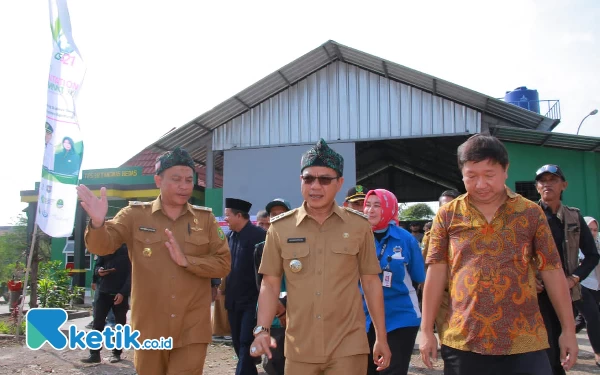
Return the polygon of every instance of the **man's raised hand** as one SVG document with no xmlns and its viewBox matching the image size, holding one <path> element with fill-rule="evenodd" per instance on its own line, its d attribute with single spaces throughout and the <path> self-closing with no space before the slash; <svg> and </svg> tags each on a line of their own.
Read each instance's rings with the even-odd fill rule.
<svg viewBox="0 0 600 375">
<path fill-rule="evenodd" d="M 106 195 L 106 190 L 103 186 L 100 191 L 101 193 L 100 199 L 96 197 L 89 188 L 84 185 L 78 185 L 76 188 L 78 196 L 81 200 L 81 205 L 90 217 L 92 226 L 96 228 L 102 226 L 108 211 L 108 203 Z"/>
</svg>

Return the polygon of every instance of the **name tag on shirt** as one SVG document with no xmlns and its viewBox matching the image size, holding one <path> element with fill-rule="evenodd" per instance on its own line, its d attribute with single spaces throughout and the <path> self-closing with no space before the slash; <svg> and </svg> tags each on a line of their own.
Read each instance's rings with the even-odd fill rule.
<svg viewBox="0 0 600 375">
<path fill-rule="evenodd" d="M 390 271 L 383 271 L 383 275 L 382 286 L 385 287 L 391 287 L 392 279 L 392 272 Z"/>
<path fill-rule="evenodd" d="M 302 243 L 306 242 L 306 238 L 288 238 L 287 241 L 287 243 Z"/>
</svg>

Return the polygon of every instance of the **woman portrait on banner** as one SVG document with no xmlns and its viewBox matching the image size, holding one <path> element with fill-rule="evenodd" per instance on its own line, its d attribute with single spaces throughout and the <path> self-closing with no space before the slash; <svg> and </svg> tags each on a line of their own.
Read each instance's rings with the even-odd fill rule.
<svg viewBox="0 0 600 375">
<path fill-rule="evenodd" d="M 386 327 L 388 343 L 392 353 L 390 366 L 385 370 L 377 372 L 372 359 L 372 352 L 375 341 L 375 333 L 367 307 L 363 299 L 364 309 L 366 316 L 366 326 L 371 352 L 368 363 L 368 375 L 398 375 L 407 374 L 417 334 L 421 321 L 421 314 L 416 291 L 412 283 L 423 283 L 425 279 L 425 273 L 424 262 L 420 247 L 415 238 L 406 230 L 398 226 L 398 204 L 396 196 L 385 189 L 376 189 L 368 192 L 365 199 L 364 211 L 373 229 L 375 240 L 376 252 L 382 271 L 380 275 L 383 287 Z"/>
<path fill-rule="evenodd" d="M 76 151 L 74 141 L 69 137 L 64 137 L 62 143 L 62 151 L 55 155 L 54 164 L 54 172 L 57 173 L 69 175 L 78 175 L 81 162 L 81 157 Z"/>
</svg>

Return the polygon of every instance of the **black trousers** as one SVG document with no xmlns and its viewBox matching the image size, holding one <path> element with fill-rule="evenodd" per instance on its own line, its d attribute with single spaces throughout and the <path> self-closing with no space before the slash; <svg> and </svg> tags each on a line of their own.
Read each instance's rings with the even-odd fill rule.
<svg viewBox="0 0 600 375">
<path fill-rule="evenodd" d="M 441 355 L 444 361 L 444 375 L 548 375 L 552 373 L 547 355 L 544 350 L 526 353 L 510 355 L 484 355 L 472 352 L 458 350 L 444 345 L 441 345 Z"/>
<path fill-rule="evenodd" d="M 544 291 L 538 294 L 538 304 L 548 335 L 549 347 L 546 351 L 552 370 L 552 375 L 567 375 L 560 362 L 560 350 L 558 341 L 562 331 L 561 325 L 546 291 Z"/>
<path fill-rule="evenodd" d="M 249 306 L 244 308 L 235 308 L 232 310 L 228 310 L 228 316 L 231 329 L 232 342 L 237 356 L 238 356 L 238 362 L 235 375 L 257 375 L 257 371 L 254 357 L 250 356 L 250 347 L 254 339 L 253 330 L 256 324 L 256 305 L 253 307 Z"/>
<path fill-rule="evenodd" d="M 123 325 L 126 324 L 126 317 L 129 306 L 127 297 L 125 297 L 121 303 L 117 305 L 114 304 L 114 300 L 115 296 L 106 293 L 98 292 L 99 296 L 94 309 L 93 329 L 101 332 L 105 329 L 105 324 L 108 313 L 112 309 L 115 316 L 115 323 Z M 112 353 L 120 355 L 123 350 L 113 349 Z M 90 350 L 91 353 L 96 352 L 100 352 L 100 350 Z"/>
<path fill-rule="evenodd" d="M 376 371 L 377 367 L 373 361 L 373 348 L 376 337 L 372 323 L 367 334 L 369 343 L 370 351 L 368 359 L 367 375 L 405 375 L 407 374 L 415 342 L 419 327 L 407 327 L 395 329 L 387 334 L 387 340 L 392 355 L 390 364 L 388 368 L 382 371 Z"/>
<path fill-rule="evenodd" d="M 600 300 L 600 291 L 596 291 L 582 286 L 582 298 L 578 301 L 574 302 L 575 307 L 581 314 L 585 320 L 586 324 L 586 329 L 591 346 L 596 354 L 600 354 L 600 310 L 599 306 Z"/>
<path fill-rule="evenodd" d="M 271 348 L 272 357 L 270 360 L 267 356 L 263 356 L 263 363 L 262 361 L 263 368 L 268 375 L 284 375 L 285 361 L 284 351 L 285 335 L 285 328 L 271 328 L 271 336 L 276 340 L 277 348 Z"/>
</svg>

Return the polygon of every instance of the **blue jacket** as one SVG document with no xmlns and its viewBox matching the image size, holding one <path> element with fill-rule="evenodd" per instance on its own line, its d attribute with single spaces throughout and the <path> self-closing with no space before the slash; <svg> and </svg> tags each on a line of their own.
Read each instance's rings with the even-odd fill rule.
<svg viewBox="0 0 600 375">
<path fill-rule="evenodd" d="M 383 280 L 383 272 L 388 266 L 392 273 L 392 280 L 391 287 L 383 287 L 385 314 L 386 332 L 390 332 L 399 328 L 419 326 L 421 322 L 421 315 L 417 295 L 412 283 L 422 283 L 425 279 L 425 268 L 421 250 L 415 238 L 406 230 L 391 223 L 385 236 L 379 241 L 375 238 L 376 253 L 380 260 L 382 272 L 379 276 Z M 366 326 L 367 332 L 372 322 L 363 296 L 363 304 L 366 317 Z M 385 250 L 380 257 L 383 246 L 387 243 Z M 390 256 L 391 261 L 387 262 Z"/>
</svg>

